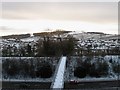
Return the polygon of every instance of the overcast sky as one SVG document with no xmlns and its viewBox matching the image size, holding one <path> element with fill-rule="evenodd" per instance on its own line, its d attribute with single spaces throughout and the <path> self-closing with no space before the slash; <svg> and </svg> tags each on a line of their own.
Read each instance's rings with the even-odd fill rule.
<svg viewBox="0 0 120 90">
<path fill-rule="evenodd" d="M 52 3 L 42 2 L 3 2 L 2 5 L 2 17 L 1 21 L 2 23 L 0 26 L 0 31 L 2 31 L 2 35 L 12 34 L 27 33 L 39 32 L 43 31 L 47 29 L 55 30 L 56 29 L 70 30 L 77 31 L 88 31 L 92 32 L 96 31 L 101 32 L 113 34 L 117 34 L 118 32 L 118 3 L 116 2 L 75 2 L 77 3 L 69 2 L 57 2 L 50 2 Z"/>
</svg>

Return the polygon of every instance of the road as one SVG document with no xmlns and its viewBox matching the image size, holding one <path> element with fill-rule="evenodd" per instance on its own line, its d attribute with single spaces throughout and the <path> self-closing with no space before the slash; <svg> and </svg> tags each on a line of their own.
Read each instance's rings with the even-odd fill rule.
<svg viewBox="0 0 120 90">
<path fill-rule="evenodd" d="M 103 88 L 110 88 L 109 89 L 104 89 L 107 90 L 111 89 L 109 90 L 117 90 L 116 87 L 119 87 L 120 90 L 120 79 L 119 81 L 113 80 L 115 81 L 110 80 L 112 81 L 103 81 L 89 82 L 91 81 L 87 82 L 83 82 L 75 83 L 71 83 L 65 82 L 64 87 L 66 89 L 85 89 L 83 90 L 87 89 L 85 90 L 90 89 L 94 90 L 92 89 L 98 89 L 103 90 Z"/>
<path fill-rule="evenodd" d="M 3 82 L 2 83 L 2 90 L 11 90 L 18 89 L 16 90 L 23 89 L 21 90 L 26 89 L 24 90 L 29 89 L 27 90 L 31 89 L 32 90 L 37 89 L 41 90 L 45 89 L 49 89 L 51 84 L 51 82 L 13 82 L 5 81 Z"/>
<path fill-rule="evenodd" d="M 73 83 L 65 82 L 64 85 L 64 89 L 68 89 L 66 90 L 70 89 L 74 89 L 85 90 L 120 90 L 120 79 L 118 83 L 118 81 L 103 81 L 89 82 L 91 81 L 87 82 L 80 82 L 75 84 Z M 41 90 L 45 89 L 49 90 L 50 88 L 51 82 L 3 82 L 2 85 L 3 89 L 1 90 L 11 90 L 18 89 L 16 90 L 22 89 L 26 89 L 24 90 L 29 89 L 27 90 L 31 89 L 35 89 L 34 90 L 36 89 L 39 90 L 37 89 Z"/>
</svg>

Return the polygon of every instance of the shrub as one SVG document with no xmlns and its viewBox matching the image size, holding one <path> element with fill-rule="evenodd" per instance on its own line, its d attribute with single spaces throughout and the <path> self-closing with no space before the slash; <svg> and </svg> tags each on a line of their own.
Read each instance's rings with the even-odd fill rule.
<svg viewBox="0 0 120 90">
<path fill-rule="evenodd" d="M 108 68 L 109 70 L 108 63 L 105 61 L 97 61 L 93 63 L 91 63 L 91 59 L 90 58 L 88 59 L 84 60 L 86 61 L 82 61 L 77 65 L 79 65 L 76 69 L 75 67 L 74 76 L 81 78 L 83 78 L 87 75 L 91 76 L 92 77 L 97 77 L 106 76 L 108 73 Z"/>
<path fill-rule="evenodd" d="M 103 61 L 105 62 L 99 62 L 98 64 L 98 68 L 97 69 L 99 73 L 100 76 L 105 75 L 109 74 L 108 73 L 108 66 L 107 62 Z"/>
<path fill-rule="evenodd" d="M 34 62 L 32 59 L 28 60 L 28 59 L 17 60 L 13 60 L 7 59 L 8 60 L 4 60 L 2 65 L 3 67 L 3 72 L 2 70 L 3 74 L 3 78 L 7 78 L 5 79 L 12 77 L 19 78 L 17 77 L 30 78 L 34 78 L 38 77 L 45 78 L 49 78 L 51 77 L 53 73 L 53 69 L 51 65 L 49 64 L 51 63 L 45 62 L 41 62 L 39 59 L 38 63 L 35 59 Z"/>
<path fill-rule="evenodd" d="M 3 69 L 5 73 L 9 76 L 14 76 L 19 73 L 19 69 L 20 71 L 18 64 L 19 63 L 15 60 L 7 60 L 5 61 L 4 61 L 3 65 Z"/>
<path fill-rule="evenodd" d="M 41 67 L 38 67 L 36 73 L 37 78 L 38 77 L 45 78 L 50 78 L 52 75 L 53 71 L 51 67 L 48 63 L 43 63 L 45 64 L 41 65 Z"/>
<path fill-rule="evenodd" d="M 81 78 L 84 78 L 86 75 L 87 74 L 86 71 L 85 67 L 77 67 L 74 72 L 74 76 Z"/>
<path fill-rule="evenodd" d="M 100 77 L 98 70 L 96 70 L 95 64 L 92 64 L 91 69 L 90 67 L 89 71 L 90 69 L 89 74 L 91 77 Z"/>
<path fill-rule="evenodd" d="M 116 63 L 114 63 L 112 64 L 113 70 L 115 73 L 120 73 L 120 65 Z"/>
</svg>

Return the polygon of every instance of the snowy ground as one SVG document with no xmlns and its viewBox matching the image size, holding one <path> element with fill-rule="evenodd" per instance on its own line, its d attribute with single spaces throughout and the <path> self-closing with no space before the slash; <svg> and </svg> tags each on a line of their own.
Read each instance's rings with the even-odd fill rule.
<svg viewBox="0 0 120 90">
<path fill-rule="evenodd" d="M 47 79 L 41 78 L 35 78 L 31 79 L 33 78 L 20 79 L 2 79 L 2 81 L 9 81 L 13 82 L 11 81 L 18 82 L 52 82 L 53 81 L 53 77 L 49 78 L 45 78 Z"/>
<path fill-rule="evenodd" d="M 118 77 L 117 75 L 114 77 L 108 77 L 110 76 L 106 77 L 102 77 L 98 78 L 88 77 L 90 76 L 83 78 L 72 77 L 70 80 L 73 80 L 83 82 L 87 82 L 91 81 L 89 82 L 94 81 L 109 81 L 116 80 L 120 80 L 120 74 Z"/>
</svg>

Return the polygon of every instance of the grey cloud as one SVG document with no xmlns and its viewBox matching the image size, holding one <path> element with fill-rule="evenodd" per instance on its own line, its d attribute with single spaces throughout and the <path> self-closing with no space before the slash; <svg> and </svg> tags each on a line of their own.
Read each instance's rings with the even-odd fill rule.
<svg viewBox="0 0 120 90">
<path fill-rule="evenodd" d="M 10 30 L 13 29 L 6 26 L 0 26 L 0 30 Z"/>
<path fill-rule="evenodd" d="M 0 26 L 0 31 L 4 31 L 8 32 L 15 31 L 17 29 L 6 26 Z"/>
<path fill-rule="evenodd" d="M 3 18 L 8 19 L 43 19 L 60 20 L 76 20 L 81 21 L 94 22 L 98 22 L 102 23 L 107 22 L 117 22 L 118 17 L 117 8 L 118 10 L 117 2 L 111 2 L 93 3 L 95 2 L 87 3 L 80 3 L 82 2 L 76 3 L 51 3 L 33 2 L 16 2 L 11 3 L 5 2 L 2 5 L 2 14 Z"/>
</svg>

